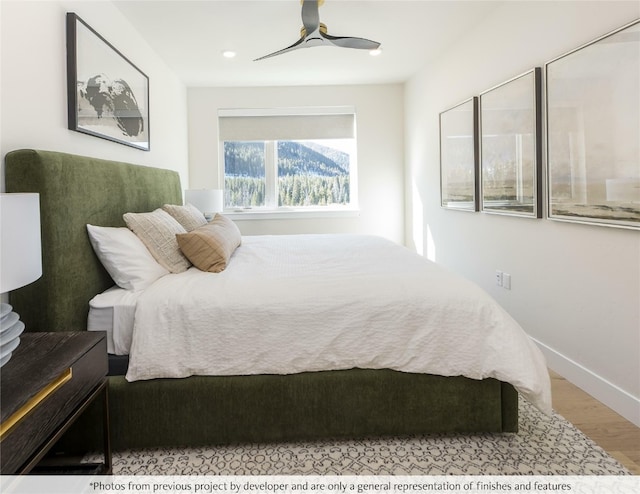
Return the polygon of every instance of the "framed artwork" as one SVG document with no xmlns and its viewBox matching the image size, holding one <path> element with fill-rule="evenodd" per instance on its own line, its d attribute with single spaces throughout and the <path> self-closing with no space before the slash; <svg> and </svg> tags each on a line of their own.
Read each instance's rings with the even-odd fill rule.
<svg viewBox="0 0 640 494">
<path fill-rule="evenodd" d="M 439 117 L 440 137 L 440 167 L 441 189 L 441 206 L 445 208 L 470 211 L 479 211 L 478 154 L 478 98 L 474 97 L 440 113 Z"/>
<path fill-rule="evenodd" d="M 482 211 L 490 213 L 505 214 L 538 218 L 542 217 L 542 153 L 541 134 L 542 130 L 541 97 L 541 68 L 536 68 L 484 92 L 479 95 L 481 196 Z"/>
<path fill-rule="evenodd" d="M 94 30 L 74 13 L 66 13 L 67 57 L 68 125 L 71 130 L 91 135 L 147 151 L 150 149 L 149 126 L 149 78 Z"/>
<path fill-rule="evenodd" d="M 549 219 L 636 229 L 640 227 L 640 22 L 638 20 L 547 63 L 545 67 L 546 82 L 548 215 Z"/>
</svg>

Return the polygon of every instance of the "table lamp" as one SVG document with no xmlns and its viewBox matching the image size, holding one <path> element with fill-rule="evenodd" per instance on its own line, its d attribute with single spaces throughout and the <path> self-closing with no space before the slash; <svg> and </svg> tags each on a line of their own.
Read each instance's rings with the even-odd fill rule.
<svg viewBox="0 0 640 494">
<path fill-rule="evenodd" d="M 0 198 L 0 295 L 27 285 L 38 279 L 42 274 L 42 263 L 39 194 L 33 193 L 1 193 Z M 12 306 L 6 303 L 0 303 L 0 368 L 7 363 L 20 342 L 19 336 L 25 329 L 24 323 L 19 319 L 19 315 L 12 310 Z"/>
<path fill-rule="evenodd" d="M 203 213 L 208 220 L 212 219 L 215 214 L 223 211 L 224 207 L 224 203 L 223 199 L 224 195 L 224 191 L 219 189 L 189 189 L 185 191 L 185 203 L 191 204 Z"/>
</svg>

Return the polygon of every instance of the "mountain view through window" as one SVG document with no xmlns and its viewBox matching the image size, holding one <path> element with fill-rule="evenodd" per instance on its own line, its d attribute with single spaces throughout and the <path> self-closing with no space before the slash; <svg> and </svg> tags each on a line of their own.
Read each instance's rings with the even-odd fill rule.
<svg viewBox="0 0 640 494">
<path fill-rule="evenodd" d="M 330 139 L 332 140 L 278 141 L 224 141 L 225 187 L 225 208 L 258 208 L 273 205 L 279 207 L 317 207 L 337 205 L 349 205 L 351 201 L 351 154 L 349 150 L 352 139 Z M 272 176 L 275 183 L 274 197 L 269 198 L 268 178 Z"/>
</svg>

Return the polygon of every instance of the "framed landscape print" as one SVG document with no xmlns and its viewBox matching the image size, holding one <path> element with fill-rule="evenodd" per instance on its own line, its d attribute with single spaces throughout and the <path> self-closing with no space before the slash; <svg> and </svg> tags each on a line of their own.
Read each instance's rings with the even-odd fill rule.
<svg viewBox="0 0 640 494">
<path fill-rule="evenodd" d="M 541 103 L 541 68 L 536 68 L 480 94 L 479 100 L 480 112 L 480 149 L 481 195 L 482 210 L 486 212 L 540 218 L 542 214 L 542 188 Z"/>
<path fill-rule="evenodd" d="M 441 189 L 441 206 L 445 208 L 470 211 L 478 211 L 479 200 L 478 171 L 478 127 L 477 123 L 478 97 L 474 97 L 440 113 L 440 167 Z"/>
<path fill-rule="evenodd" d="M 67 53 L 68 127 L 72 130 L 106 139 L 147 151 L 150 149 L 149 126 L 149 78 L 101 36 L 74 13 L 66 13 Z"/>
<path fill-rule="evenodd" d="M 606 35 L 551 61 L 546 64 L 548 217 L 552 219 L 636 229 L 640 228 L 640 21 L 636 21 L 612 33 Z"/>
</svg>

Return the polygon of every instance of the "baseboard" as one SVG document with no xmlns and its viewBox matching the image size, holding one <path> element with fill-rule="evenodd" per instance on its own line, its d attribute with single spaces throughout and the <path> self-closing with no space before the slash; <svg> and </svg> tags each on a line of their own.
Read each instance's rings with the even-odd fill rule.
<svg viewBox="0 0 640 494">
<path fill-rule="evenodd" d="M 546 358 L 548 367 L 604 404 L 640 428 L 640 400 L 586 368 L 537 340 L 532 338 L 540 348 Z"/>
</svg>

